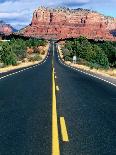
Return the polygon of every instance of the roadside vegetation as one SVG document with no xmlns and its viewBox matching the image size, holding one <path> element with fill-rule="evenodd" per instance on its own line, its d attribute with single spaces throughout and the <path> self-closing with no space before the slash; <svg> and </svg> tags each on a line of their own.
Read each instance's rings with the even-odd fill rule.
<svg viewBox="0 0 116 155">
<path fill-rule="evenodd" d="M 10 41 L 6 42 L 0 42 L 0 63 L 2 67 L 10 65 L 17 65 L 22 62 L 29 61 L 38 61 L 42 59 L 41 55 L 44 55 L 45 53 L 44 48 L 47 44 L 48 43 L 44 40 L 36 39 L 22 40 L 24 39 L 13 39 L 15 38 L 11 39 Z"/>
<path fill-rule="evenodd" d="M 77 57 L 77 63 L 80 64 L 88 66 L 91 68 L 95 68 L 97 69 L 102 68 L 107 69 L 112 68 L 116 68 L 116 42 L 104 41 L 105 42 L 90 41 L 86 38 L 84 37 L 80 37 L 75 39 L 66 40 L 62 47 L 63 60 L 64 59 L 66 61 L 72 61 L 73 56 L 76 55 Z"/>
</svg>

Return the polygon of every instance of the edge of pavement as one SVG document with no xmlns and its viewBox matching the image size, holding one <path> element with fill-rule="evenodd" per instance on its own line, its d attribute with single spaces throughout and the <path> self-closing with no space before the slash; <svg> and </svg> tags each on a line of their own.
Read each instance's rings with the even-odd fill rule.
<svg viewBox="0 0 116 155">
<path fill-rule="evenodd" d="M 39 61 L 31 62 L 20 63 L 20 64 L 16 66 L 12 66 L 12 65 L 5 68 L 3 68 L 3 72 L 1 67 L 0 72 L 0 74 L 6 73 L 11 71 L 21 69 L 35 65 L 42 62 L 43 60 L 44 62 L 44 60 L 48 54 L 49 44 L 47 44 L 46 47 L 46 51 L 44 55 L 40 57 L 43 58 Z"/>
<path fill-rule="evenodd" d="M 56 47 L 58 55 L 58 60 L 59 58 L 60 63 L 67 67 L 80 72 L 82 73 L 90 76 L 98 79 L 110 84 L 116 87 L 116 79 L 115 78 L 107 77 L 97 73 L 93 73 L 93 72 L 82 69 L 78 67 L 72 66 L 69 64 L 68 64 L 64 61 L 63 60 L 61 56 L 61 54 L 59 50 L 59 48 L 60 48 L 58 43 L 57 42 Z"/>
<path fill-rule="evenodd" d="M 44 58 L 40 61 L 38 61 L 33 64 L 19 68 L 16 68 L 5 72 L 1 72 L 0 75 L 0 80 L 10 76 L 13 75 L 17 74 L 18 73 L 22 72 L 29 69 L 34 68 L 44 63 L 45 63 L 48 58 L 49 50 L 50 46 L 49 44 L 48 49 Z"/>
</svg>

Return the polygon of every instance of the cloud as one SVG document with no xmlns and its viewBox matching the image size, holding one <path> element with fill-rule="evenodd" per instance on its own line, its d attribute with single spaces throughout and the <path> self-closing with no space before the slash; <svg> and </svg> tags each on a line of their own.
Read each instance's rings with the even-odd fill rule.
<svg viewBox="0 0 116 155">
<path fill-rule="evenodd" d="M 61 0 L 55 1 L 51 0 L 47 0 L 43 2 L 43 5 L 53 7 L 59 7 L 57 6 L 67 7 L 80 6 L 85 4 L 89 2 L 91 0 L 63 0 L 65 1 Z"/>
<path fill-rule="evenodd" d="M 12 24 L 16 27 L 15 28 L 17 28 L 17 24 L 19 23 L 19 25 L 27 25 L 31 22 L 32 14 L 33 11 L 35 7 L 36 8 L 37 5 L 35 6 L 32 4 L 32 0 L 30 4 L 30 0 L 26 1 L 28 0 L 18 0 L 20 1 L 14 0 L 16 1 L 6 1 L 2 3 L 0 3 L 0 21 L 1 19 L 8 23 Z M 16 22 L 16 26 L 15 25 Z"/>
<path fill-rule="evenodd" d="M 107 15 L 109 15 L 116 16 L 116 10 L 115 8 L 116 4 L 116 0 L 109 0 L 111 1 L 105 0 L 55 0 L 57 1 L 51 0 L 0 0 L 0 20 L 2 19 L 9 23 L 14 25 L 16 29 L 17 25 L 27 25 L 31 22 L 33 11 L 39 7 L 39 6 L 56 7 L 63 7 L 76 8 L 81 7 L 83 8 L 95 10 Z"/>
<path fill-rule="evenodd" d="M 9 2 L 7 1 L 12 1 L 13 2 L 18 0 L 0 0 L 0 3 Z"/>
<path fill-rule="evenodd" d="M 4 13 L 0 13 L 0 18 L 6 18 L 10 19 L 17 18 L 21 18 L 26 14 L 25 10 L 24 12 L 16 12 L 6 13 L 8 12 Z"/>
<path fill-rule="evenodd" d="M 65 1 L 61 4 L 67 7 L 71 7 L 82 6 L 88 3 L 89 1 L 90 0 L 85 0 L 81 1 L 83 0 L 79 1 L 80 0 L 74 1 L 75 0 L 71 1 Z"/>
</svg>

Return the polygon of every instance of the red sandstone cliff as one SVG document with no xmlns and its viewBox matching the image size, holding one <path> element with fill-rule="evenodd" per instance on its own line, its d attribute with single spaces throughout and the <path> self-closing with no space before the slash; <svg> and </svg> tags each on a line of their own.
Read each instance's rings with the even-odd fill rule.
<svg viewBox="0 0 116 155">
<path fill-rule="evenodd" d="M 13 32 L 13 28 L 8 24 L 7 24 L 2 21 L 0 21 L 0 33 L 3 33 L 7 35 L 11 34 Z"/>
<path fill-rule="evenodd" d="M 96 12 L 90 11 L 91 10 L 81 9 L 72 10 L 68 9 L 56 9 L 42 8 L 38 8 L 40 9 L 34 11 L 32 20 L 31 24 L 19 32 L 26 36 L 40 37 L 48 39 L 54 38 L 55 39 L 68 38 L 73 37 L 77 37 L 81 35 L 83 35 L 87 37 L 87 38 L 96 39 L 112 40 L 116 40 L 116 36 L 115 38 L 110 32 L 113 30 L 116 30 L 116 19 L 114 18 L 105 16 Z"/>
</svg>

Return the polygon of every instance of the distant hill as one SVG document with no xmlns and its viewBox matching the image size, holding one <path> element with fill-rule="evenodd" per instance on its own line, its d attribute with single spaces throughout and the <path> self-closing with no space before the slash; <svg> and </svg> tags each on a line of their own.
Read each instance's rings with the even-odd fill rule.
<svg viewBox="0 0 116 155">
<path fill-rule="evenodd" d="M 6 24 L 4 21 L 0 20 L 0 33 L 9 34 L 14 33 L 12 32 L 16 32 L 18 31 L 9 24 Z"/>
</svg>

